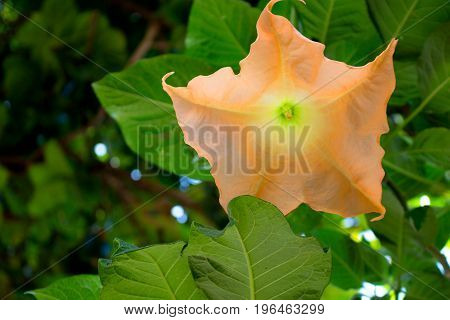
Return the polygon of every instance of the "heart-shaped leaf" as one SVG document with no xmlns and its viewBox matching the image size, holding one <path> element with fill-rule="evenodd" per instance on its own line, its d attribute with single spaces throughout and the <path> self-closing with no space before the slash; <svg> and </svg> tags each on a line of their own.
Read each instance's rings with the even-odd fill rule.
<svg viewBox="0 0 450 320">
<path fill-rule="evenodd" d="M 282 213 L 271 204 L 259 199 L 248 196 L 242 196 L 231 201 L 229 205 L 230 224 L 222 231 L 207 228 L 196 224 L 192 226 L 189 244 L 185 253 L 189 258 L 189 264 L 197 284 L 206 294 L 210 299 L 319 299 L 329 280 L 331 264 L 331 253 L 325 253 L 317 241 L 313 238 L 305 238 L 294 235 Z"/>
</svg>

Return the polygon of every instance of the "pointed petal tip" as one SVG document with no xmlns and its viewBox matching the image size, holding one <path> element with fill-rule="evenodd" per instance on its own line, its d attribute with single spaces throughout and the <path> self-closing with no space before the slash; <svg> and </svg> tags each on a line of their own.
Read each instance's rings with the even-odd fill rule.
<svg viewBox="0 0 450 320">
<path fill-rule="evenodd" d="M 171 96 L 171 92 L 172 86 L 171 86 L 168 84 L 167 84 L 166 80 L 176 72 L 170 72 L 163 76 L 162 81 L 162 87 L 165 92 Z"/>
<path fill-rule="evenodd" d="M 380 214 L 379 216 L 374 218 L 369 221 L 373 222 L 376 222 L 381 220 L 384 219 L 385 214 Z"/>
<path fill-rule="evenodd" d="M 393 38 L 390 42 L 388 46 L 390 48 L 393 50 L 395 50 L 399 40 L 397 39 L 399 38 Z"/>
<path fill-rule="evenodd" d="M 392 57 L 395 53 L 396 48 L 398 43 L 398 39 L 395 38 L 391 40 L 384 51 L 379 55 L 382 56 Z"/>
<path fill-rule="evenodd" d="M 370 221 L 373 222 L 379 221 L 383 219 L 384 219 L 386 210 L 385 209 L 382 205 L 380 209 L 377 213 L 379 213 L 379 216 L 371 219 Z"/>
<path fill-rule="evenodd" d="M 167 73 L 167 74 L 163 76 L 162 80 L 163 86 L 167 85 L 166 80 L 176 72 L 171 72 Z"/>
<path fill-rule="evenodd" d="M 284 0 L 270 0 L 266 6 L 266 8 L 265 9 L 270 11 L 276 3 L 277 3 L 281 1 L 286 1 Z M 304 3 L 302 4 L 306 4 L 305 0 L 298 0 L 298 1 Z"/>
<path fill-rule="evenodd" d="M 270 11 L 277 2 L 278 2 L 283 0 L 270 0 L 267 4 L 265 8 L 265 10 L 269 10 Z"/>
<path fill-rule="evenodd" d="M 371 65 L 376 67 L 381 65 L 389 61 L 393 62 L 393 57 L 395 53 L 396 48 L 398 41 L 397 39 L 392 39 L 386 47 L 373 61 L 362 67 L 352 67 L 355 68 L 363 68 L 368 66 Z"/>
</svg>

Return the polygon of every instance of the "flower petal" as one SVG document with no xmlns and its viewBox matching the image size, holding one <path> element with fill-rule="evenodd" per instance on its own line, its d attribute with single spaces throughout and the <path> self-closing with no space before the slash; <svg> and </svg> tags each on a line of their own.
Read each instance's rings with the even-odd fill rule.
<svg viewBox="0 0 450 320">
<path fill-rule="evenodd" d="M 327 164 L 324 176 L 332 178 L 334 183 L 339 183 L 340 187 L 332 190 L 333 195 L 332 199 L 320 198 L 319 194 L 331 194 L 324 184 L 316 189 L 316 193 L 305 200 L 314 208 L 319 208 L 324 211 L 339 213 L 343 215 L 355 215 L 359 213 L 374 212 L 384 214 L 385 210 L 381 203 L 381 184 L 384 174 L 381 162 L 384 152 L 380 145 L 380 136 L 389 130 L 386 114 L 387 103 L 395 88 L 395 77 L 393 63 L 393 55 L 398 40 L 392 40 L 387 49 L 372 62 L 363 67 L 351 67 L 341 63 L 329 60 L 324 62 L 315 85 L 317 89 L 311 95 L 321 107 L 313 114 L 317 117 L 313 121 L 320 124 L 311 135 L 312 145 L 316 152 L 311 155 L 309 161 L 316 165 L 322 162 Z"/>
</svg>

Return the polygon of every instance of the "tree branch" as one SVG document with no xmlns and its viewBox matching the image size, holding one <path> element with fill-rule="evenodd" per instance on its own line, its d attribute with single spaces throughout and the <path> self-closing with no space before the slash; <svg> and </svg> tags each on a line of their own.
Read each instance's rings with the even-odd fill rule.
<svg viewBox="0 0 450 320">
<path fill-rule="evenodd" d="M 139 45 L 137 47 L 134 52 L 129 59 L 127 63 L 127 66 L 133 65 L 135 63 L 139 60 L 146 55 L 146 54 L 152 47 L 155 41 L 155 39 L 160 29 L 160 24 L 157 22 L 153 21 L 148 23 L 148 26 L 145 34 Z"/>
<path fill-rule="evenodd" d="M 96 37 L 97 33 L 99 19 L 100 17 L 100 13 L 96 10 L 94 10 L 91 15 L 90 19 L 90 23 L 89 25 L 87 41 L 86 47 L 84 52 L 86 56 L 90 56 L 94 47 Z"/>
</svg>

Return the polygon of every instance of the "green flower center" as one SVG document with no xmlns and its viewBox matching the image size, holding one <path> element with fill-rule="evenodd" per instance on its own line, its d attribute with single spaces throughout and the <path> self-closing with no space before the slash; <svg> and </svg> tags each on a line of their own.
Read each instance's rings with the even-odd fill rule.
<svg viewBox="0 0 450 320">
<path fill-rule="evenodd" d="M 299 119 L 300 121 L 300 105 L 292 102 L 286 101 L 281 104 L 278 108 L 278 113 L 281 123 L 287 123 L 285 124 L 298 122 Z"/>
</svg>

